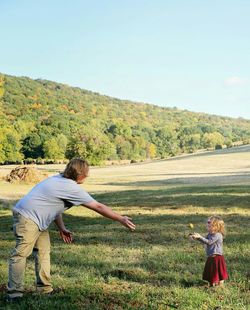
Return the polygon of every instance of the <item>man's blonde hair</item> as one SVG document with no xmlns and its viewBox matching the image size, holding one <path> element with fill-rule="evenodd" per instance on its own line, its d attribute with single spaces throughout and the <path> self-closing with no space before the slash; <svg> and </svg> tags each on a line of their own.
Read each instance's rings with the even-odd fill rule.
<svg viewBox="0 0 250 310">
<path fill-rule="evenodd" d="M 88 176 L 89 169 L 89 165 L 87 161 L 79 158 L 74 158 L 68 163 L 63 173 L 62 172 L 63 177 L 74 180 L 75 181 L 77 180 L 78 176 L 83 175 L 86 177 L 87 176 Z"/>
<path fill-rule="evenodd" d="M 225 233 L 225 224 L 221 217 L 219 216 L 212 216 L 208 219 L 211 221 L 210 228 L 211 226 L 211 231 L 212 233 L 216 233 L 218 232 L 222 234 L 224 237 Z"/>
</svg>

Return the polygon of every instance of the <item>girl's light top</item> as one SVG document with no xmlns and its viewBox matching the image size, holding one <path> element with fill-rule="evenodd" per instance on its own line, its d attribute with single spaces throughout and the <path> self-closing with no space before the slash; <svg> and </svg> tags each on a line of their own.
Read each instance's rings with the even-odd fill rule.
<svg viewBox="0 0 250 310">
<path fill-rule="evenodd" d="M 206 250 L 207 256 L 218 255 L 223 255 L 223 237 L 221 233 L 210 233 L 205 237 L 207 238 L 201 237 L 198 240 L 205 244 L 206 244 Z"/>
</svg>

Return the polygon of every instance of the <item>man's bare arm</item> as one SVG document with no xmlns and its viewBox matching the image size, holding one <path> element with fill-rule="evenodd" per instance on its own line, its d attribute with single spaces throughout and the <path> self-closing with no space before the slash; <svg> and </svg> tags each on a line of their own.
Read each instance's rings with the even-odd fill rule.
<svg viewBox="0 0 250 310">
<path fill-rule="evenodd" d="M 130 229 L 131 230 L 135 230 L 136 226 L 131 222 L 131 218 L 127 217 L 128 216 L 123 216 L 115 212 L 110 208 L 103 204 L 99 202 L 94 200 L 89 203 L 84 204 L 84 206 L 100 214 L 105 217 L 119 222 L 124 226 Z"/>
<path fill-rule="evenodd" d="M 66 228 L 62 217 L 62 213 L 61 215 L 60 213 L 54 221 L 59 230 L 60 235 L 64 242 L 67 243 L 71 243 L 73 240 L 72 233 L 67 229 Z"/>
</svg>

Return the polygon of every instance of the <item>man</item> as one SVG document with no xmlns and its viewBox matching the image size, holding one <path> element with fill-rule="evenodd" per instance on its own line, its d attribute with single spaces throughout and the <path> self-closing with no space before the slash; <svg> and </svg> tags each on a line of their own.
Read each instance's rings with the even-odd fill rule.
<svg viewBox="0 0 250 310">
<path fill-rule="evenodd" d="M 16 246 L 11 255 L 9 262 L 9 279 L 7 288 L 8 298 L 9 301 L 17 300 L 23 296 L 23 279 L 27 257 L 33 252 L 35 257 L 36 287 L 38 292 L 49 294 L 53 293 L 50 274 L 50 242 L 48 230 L 49 225 L 54 221 L 60 232 L 62 239 L 67 243 L 71 243 L 73 239 L 70 231 L 66 229 L 62 217 L 62 213 L 67 209 L 75 205 L 82 205 L 104 216 L 120 223 L 131 230 L 135 230 L 135 226 L 128 217 L 119 215 L 103 204 L 97 201 L 79 186 L 85 179 L 88 175 L 89 167 L 87 161 L 80 159 L 73 159 L 67 165 L 63 173 L 46 179 L 38 184 L 25 196 L 17 203 L 13 210 L 14 223 L 13 228 L 16 239 Z"/>
</svg>

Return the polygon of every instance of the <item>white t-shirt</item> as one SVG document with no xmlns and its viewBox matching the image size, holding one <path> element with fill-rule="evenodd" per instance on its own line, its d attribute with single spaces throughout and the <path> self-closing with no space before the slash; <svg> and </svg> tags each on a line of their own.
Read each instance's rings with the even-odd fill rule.
<svg viewBox="0 0 250 310">
<path fill-rule="evenodd" d="M 46 230 L 49 226 L 56 218 L 60 214 L 64 212 L 67 209 L 75 205 L 79 205 L 87 203 L 95 200 L 74 181 L 70 179 L 64 178 L 61 174 L 54 176 L 50 177 L 39 183 L 25 196 L 17 203 L 13 210 L 14 211 L 19 213 L 25 217 L 30 219 L 36 223 L 41 231 Z"/>
</svg>

